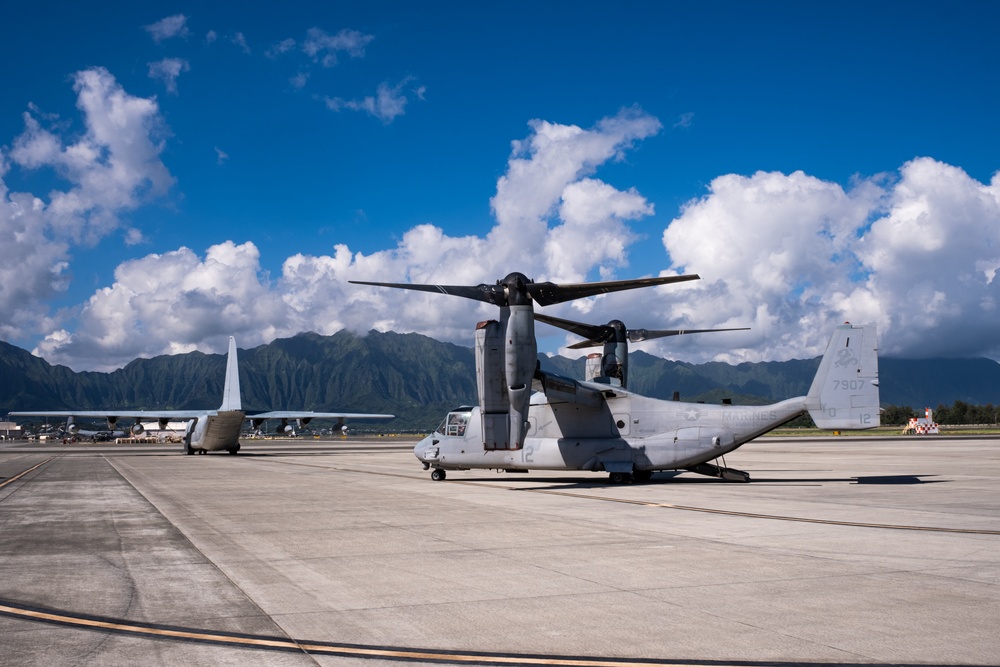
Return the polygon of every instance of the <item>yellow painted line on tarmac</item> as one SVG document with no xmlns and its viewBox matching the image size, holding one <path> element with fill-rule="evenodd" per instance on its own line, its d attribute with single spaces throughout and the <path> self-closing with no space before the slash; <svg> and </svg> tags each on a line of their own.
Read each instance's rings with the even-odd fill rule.
<svg viewBox="0 0 1000 667">
<path fill-rule="evenodd" d="M 0 600 L 0 614 L 16 618 L 92 630 L 108 631 L 169 640 L 205 642 L 250 649 L 304 652 L 308 654 L 327 655 L 365 659 L 384 659 L 455 664 L 551 666 L 564 667 L 625 667 L 645 665 L 683 666 L 689 667 L 693 664 L 709 664 L 713 667 L 733 667 L 755 663 L 715 661 L 704 663 L 685 661 L 665 661 L 649 659 L 639 659 L 584 657 L 566 657 L 508 653 L 486 653 L 425 649 L 384 647 L 304 641 L 272 637 L 215 632 L 199 629 L 164 626 L 80 615 L 58 610 L 24 606 Z"/>
<path fill-rule="evenodd" d="M 233 636 L 229 636 L 193 630 L 183 630 L 159 628 L 120 621 L 103 620 L 74 615 L 63 612 L 14 607 L 0 602 L 0 613 L 15 617 L 85 628 L 127 632 L 133 634 L 142 634 L 169 638 L 208 641 L 222 641 L 235 644 L 249 644 L 270 648 L 299 649 L 293 641 Z"/>
<path fill-rule="evenodd" d="M 0 489 L 15 481 L 42 466 L 51 461 L 55 457 L 49 457 L 32 467 L 6 480 L 0 484 Z"/>
<path fill-rule="evenodd" d="M 123 620 L 88 616 L 52 609 L 38 608 L 0 600 L 0 615 L 26 620 L 90 630 L 113 632 L 166 640 L 204 642 L 238 648 L 271 651 L 292 651 L 315 655 L 346 657 L 358 659 L 375 659 L 444 664 L 493 665 L 522 665 L 528 667 L 638 667 L 652 665 L 671 667 L 792 667 L 803 665 L 810 667 L 832 667 L 838 663 L 787 661 L 707 660 L 665 660 L 641 658 L 606 658 L 582 656 L 550 656 L 534 654 L 501 653 L 392 647 L 305 641 L 286 638 L 218 632 L 206 630 L 132 622 Z M 878 663 L 865 663 L 869 667 Z"/>
</svg>

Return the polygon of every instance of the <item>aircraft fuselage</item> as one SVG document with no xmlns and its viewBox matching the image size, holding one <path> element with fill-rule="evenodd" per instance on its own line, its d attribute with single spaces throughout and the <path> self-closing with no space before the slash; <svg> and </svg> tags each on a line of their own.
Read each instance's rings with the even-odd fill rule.
<svg viewBox="0 0 1000 667">
<path fill-rule="evenodd" d="M 763 406 L 712 405 L 659 400 L 592 383 L 581 383 L 603 390 L 605 405 L 599 410 L 583 408 L 571 402 L 550 403 L 542 393 L 533 394 L 529 412 L 527 436 L 523 448 L 514 450 L 485 450 L 482 444 L 479 407 L 468 409 L 467 427 L 461 435 L 448 434 L 447 419 L 440 429 L 417 444 L 413 453 L 423 462 L 440 469 L 579 470 L 621 472 L 666 470 L 691 467 L 717 458 L 805 412 L 806 397 L 801 397 Z"/>
<path fill-rule="evenodd" d="M 239 438 L 246 413 L 240 410 L 215 411 L 191 420 L 188 424 L 184 440 L 187 453 L 225 450 L 234 453 L 240 449 Z"/>
</svg>

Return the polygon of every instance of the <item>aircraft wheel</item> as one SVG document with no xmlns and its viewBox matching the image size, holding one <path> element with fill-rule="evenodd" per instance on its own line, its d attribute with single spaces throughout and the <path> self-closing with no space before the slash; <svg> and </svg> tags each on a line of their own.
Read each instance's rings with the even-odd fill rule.
<svg viewBox="0 0 1000 667">
<path fill-rule="evenodd" d="M 610 481 L 614 484 L 622 484 L 627 483 L 631 481 L 631 475 L 627 473 L 616 472 L 612 472 L 609 476 Z"/>
<path fill-rule="evenodd" d="M 443 469 L 435 468 L 431 474 L 431 479 L 435 481 L 442 481 L 446 479 L 446 473 Z"/>
<path fill-rule="evenodd" d="M 232 447 L 234 448 L 230 448 L 227 450 L 230 455 L 236 455 L 240 448 L 236 447 Z"/>
<path fill-rule="evenodd" d="M 640 470 L 642 471 L 636 471 L 632 474 L 636 482 L 646 482 L 650 480 L 652 476 L 652 471 Z"/>
</svg>

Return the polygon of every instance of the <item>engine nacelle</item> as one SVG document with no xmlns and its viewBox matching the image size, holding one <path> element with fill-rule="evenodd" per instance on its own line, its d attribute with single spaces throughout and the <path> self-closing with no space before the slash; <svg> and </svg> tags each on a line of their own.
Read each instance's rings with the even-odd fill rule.
<svg viewBox="0 0 1000 667">
<path fill-rule="evenodd" d="M 140 436 L 144 431 L 144 426 L 140 423 L 137 422 L 131 426 L 130 431 L 133 436 Z"/>
<path fill-rule="evenodd" d="M 601 361 L 602 363 L 603 356 L 600 352 L 589 353 L 586 359 L 585 374 L 585 380 L 589 382 L 594 382 L 602 376 Z"/>
<path fill-rule="evenodd" d="M 488 320 L 477 324 L 476 337 L 477 385 L 481 411 L 483 442 L 485 450 L 509 449 L 509 428 L 510 402 L 504 375 L 504 332 L 499 322 L 495 320 Z"/>
<path fill-rule="evenodd" d="M 291 434 L 294 430 L 293 426 L 288 424 L 287 420 L 281 420 L 280 425 L 276 429 L 276 433 L 283 434 Z"/>
<path fill-rule="evenodd" d="M 78 425 L 73 421 L 73 418 L 69 418 L 66 427 L 66 432 L 73 436 L 78 435 L 80 429 Z"/>
</svg>

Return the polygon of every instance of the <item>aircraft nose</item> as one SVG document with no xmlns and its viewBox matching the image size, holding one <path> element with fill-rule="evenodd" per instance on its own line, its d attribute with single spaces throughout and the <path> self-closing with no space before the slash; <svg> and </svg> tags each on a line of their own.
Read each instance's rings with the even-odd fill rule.
<svg viewBox="0 0 1000 667">
<path fill-rule="evenodd" d="M 425 461 L 436 456 L 436 444 L 433 435 L 429 435 L 418 442 L 414 448 L 414 455 L 421 461 Z"/>
</svg>

